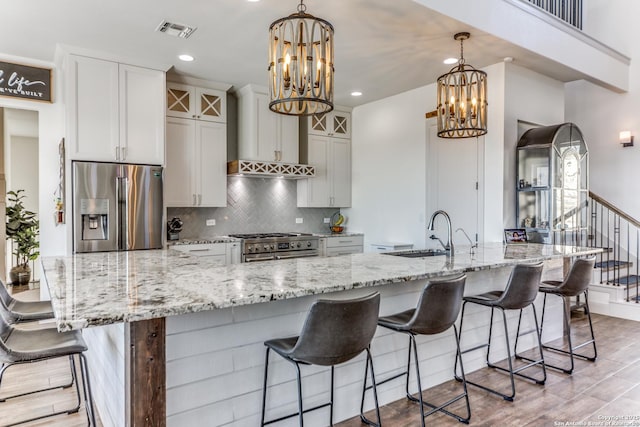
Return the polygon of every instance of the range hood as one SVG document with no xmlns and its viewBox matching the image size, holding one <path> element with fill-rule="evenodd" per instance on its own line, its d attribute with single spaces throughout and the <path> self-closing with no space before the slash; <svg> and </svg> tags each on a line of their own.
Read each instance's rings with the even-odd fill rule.
<svg viewBox="0 0 640 427">
<path fill-rule="evenodd" d="M 235 160 L 227 163 L 227 174 L 230 176 L 241 176 L 267 178 L 301 179 L 310 178 L 315 176 L 315 171 L 314 167 L 309 165 L 277 162 L 273 162 L 258 160 Z"/>
</svg>

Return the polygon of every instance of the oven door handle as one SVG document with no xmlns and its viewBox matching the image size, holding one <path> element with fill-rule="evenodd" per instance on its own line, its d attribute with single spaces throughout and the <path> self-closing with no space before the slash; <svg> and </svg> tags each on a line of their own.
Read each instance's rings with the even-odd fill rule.
<svg viewBox="0 0 640 427">
<path fill-rule="evenodd" d="M 314 253 L 297 254 L 289 255 L 277 255 L 276 258 L 278 260 L 288 259 L 306 257 L 311 257 L 318 256 L 318 253 L 314 251 Z"/>
<path fill-rule="evenodd" d="M 271 256 L 252 258 L 245 258 L 245 262 L 264 261 L 273 260 L 275 259 L 273 255 L 269 255 Z"/>
</svg>

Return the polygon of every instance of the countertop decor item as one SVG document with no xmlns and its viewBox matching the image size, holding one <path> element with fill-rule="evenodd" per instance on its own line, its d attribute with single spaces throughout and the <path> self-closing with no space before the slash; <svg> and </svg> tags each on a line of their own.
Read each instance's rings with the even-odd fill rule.
<svg viewBox="0 0 640 427">
<path fill-rule="evenodd" d="M 342 224 L 344 223 L 345 219 L 345 218 L 339 211 L 334 213 L 331 217 L 330 222 L 330 228 L 332 233 L 341 233 L 343 232 L 345 228 Z"/>
<path fill-rule="evenodd" d="M 297 12 L 273 22 L 269 29 L 269 62 L 268 66 L 270 99 L 269 107 L 273 112 L 289 115 L 303 116 L 331 112 L 333 107 L 334 50 L 333 46 L 334 28 L 329 22 L 306 13 L 306 7 L 301 0 L 297 8 Z"/>
<path fill-rule="evenodd" d="M 23 204 L 24 194 L 24 190 L 20 190 L 7 192 L 10 205 L 6 207 L 6 238 L 12 240 L 14 244 L 13 249 L 13 254 L 15 257 L 16 265 L 11 268 L 10 273 L 10 277 L 12 285 L 24 285 L 28 284 L 31 278 L 31 269 L 28 262 L 37 259 L 39 255 L 39 242 L 38 238 L 39 230 L 39 222 L 35 213 L 25 209 Z"/>
<path fill-rule="evenodd" d="M 178 217 L 174 217 L 167 222 L 167 240 L 172 241 L 179 240 L 179 232 L 181 231 L 184 224 L 182 220 Z"/>
<path fill-rule="evenodd" d="M 458 64 L 447 73 L 439 77 L 437 81 L 437 114 L 438 136 L 444 138 L 458 138 L 477 137 L 487 133 L 487 74 L 465 63 L 463 52 L 463 42 L 471 37 L 469 32 L 461 32 L 454 35 L 454 39 L 460 42 L 460 58 Z"/>
</svg>

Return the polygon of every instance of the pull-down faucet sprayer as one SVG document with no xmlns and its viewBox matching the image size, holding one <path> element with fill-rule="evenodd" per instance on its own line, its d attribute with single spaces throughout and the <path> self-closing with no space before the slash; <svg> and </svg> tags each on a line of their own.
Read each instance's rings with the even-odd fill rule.
<svg viewBox="0 0 640 427">
<path fill-rule="evenodd" d="M 436 210 L 432 215 L 429 221 L 427 228 L 428 230 L 433 231 L 434 229 L 434 219 L 439 215 L 443 215 L 447 223 L 448 236 L 448 240 L 446 245 L 443 244 L 441 240 L 434 235 L 429 236 L 432 239 L 436 239 L 440 241 L 440 243 L 446 251 L 448 251 L 451 256 L 454 254 L 454 248 L 452 234 L 452 230 L 451 221 L 449 215 L 445 211 L 441 210 Z"/>
</svg>

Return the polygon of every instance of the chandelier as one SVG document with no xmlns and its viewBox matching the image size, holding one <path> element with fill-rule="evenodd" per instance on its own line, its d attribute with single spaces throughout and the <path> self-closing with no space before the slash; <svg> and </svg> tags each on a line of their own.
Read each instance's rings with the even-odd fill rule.
<svg viewBox="0 0 640 427">
<path fill-rule="evenodd" d="M 301 0 L 297 8 L 297 12 L 273 22 L 269 29 L 269 79 L 270 99 L 269 108 L 276 113 L 301 116 L 328 112 L 333 110 L 333 97 L 334 53 L 333 44 L 334 28 L 329 22 L 306 13 L 306 7 Z"/>
<path fill-rule="evenodd" d="M 453 67 L 449 72 L 439 77 L 437 81 L 437 114 L 438 136 L 444 138 L 463 138 L 480 136 L 487 133 L 487 74 L 465 63 L 463 52 L 463 41 L 469 39 L 470 35 L 468 32 L 461 32 L 454 35 L 454 39 L 460 41 L 460 58 L 457 66 Z"/>
</svg>

